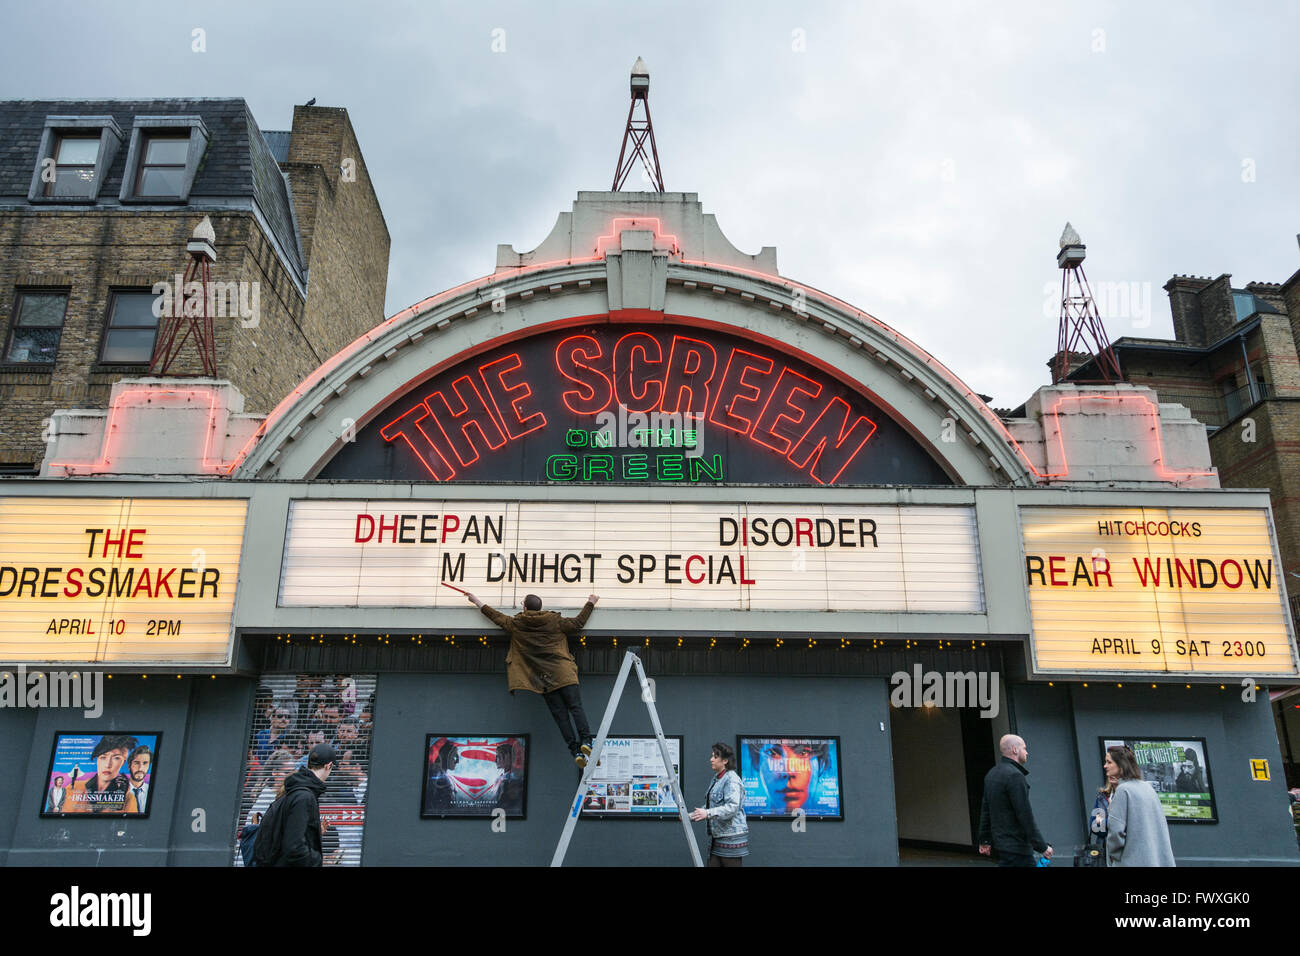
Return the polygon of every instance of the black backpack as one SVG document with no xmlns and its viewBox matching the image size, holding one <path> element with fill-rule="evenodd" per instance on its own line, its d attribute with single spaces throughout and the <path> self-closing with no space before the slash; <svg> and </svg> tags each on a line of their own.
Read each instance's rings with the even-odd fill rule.
<svg viewBox="0 0 1300 956">
<path fill-rule="evenodd" d="M 259 824 L 251 824 L 246 826 L 240 834 L 239 845 L 239 850 L 244 868 L 254 866 L 254 856 L 257 834 L 260 828 Z"/>
<path fill-rule="evenodd" d="M 289 794 L 285 795 L 275 800 L 263 815 L 257 832 L 253 848 L 252 866 L 263 867 L 274 866 L 281 853 L 284 827 L 285 807 Z"/>
</svg>

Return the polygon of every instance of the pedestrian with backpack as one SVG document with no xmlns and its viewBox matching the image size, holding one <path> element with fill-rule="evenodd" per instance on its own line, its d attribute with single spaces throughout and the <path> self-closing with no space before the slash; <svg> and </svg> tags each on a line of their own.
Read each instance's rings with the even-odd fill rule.
<svg viewBox="0 0 1300 956">
<path fill-rule="evenodd" d="M 325 790 L 325 782 L 340 760 L 331 744 L 323 743 L 315 746 L 308 756 L 307 765 L 287 777 L 284 782 L 284 795 L 275 801 L 264 815 L 255 842 L 253 854 L 255 866 L 318 867 L 323 863 L 319 798 Z"/>
</svg>

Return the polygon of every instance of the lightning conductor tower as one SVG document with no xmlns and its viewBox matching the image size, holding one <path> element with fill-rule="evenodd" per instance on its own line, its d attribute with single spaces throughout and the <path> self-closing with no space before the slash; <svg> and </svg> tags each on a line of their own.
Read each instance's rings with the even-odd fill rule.
<svg viewBox="0 0 1300 956">
<path fill-rule="evenodd" d="M 650 81 L 648 70 L 642 58 L 638 57 L 633 67 L 630 79 L 631 101 L 625 131 L 613 181 L 612 191 L 620 191 L 627 178 L 636 159 L 640 159 L 653 190 L 661 193 L 665 191 L 648 103 Z M 644 118 L 636 117 L 639 102 Z"/>
<path fill-rule="evenodd" d="M 194 232 L 186 247 L 189 260 L 180 288 L 173 289 L 169 306 L 159 320 L 160 326 L 149 368 L 151 374 L 166 376 L 191 336 L 198 351 L 205 376 L 216 377 L 215 340 L 210 291 L 210 266 L 216 259 L 215 232 L 209 217 L 205 216 Z"/>
<path fill-rule="evenodd" d="M 1059 242 L 1058 266 L 1062 271 L 1062 288 L 1057 351 L 1052 368 L 1053 384 L 1068 380 L 1073 367 L 1072 354 L 1085 351 L 1093 360 L 1097 375 L 1088 382 L 1114 383 L 1123 380 L 1118 361 L 1109 341 L 1082 266 L 1087 250 L 1074 228 L 1067 222 Z"/>
</svg>

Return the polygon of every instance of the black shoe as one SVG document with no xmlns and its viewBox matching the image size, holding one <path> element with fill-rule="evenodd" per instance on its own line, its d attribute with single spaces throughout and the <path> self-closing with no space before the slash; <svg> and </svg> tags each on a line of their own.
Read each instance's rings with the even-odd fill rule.
<svg viewBox="0 0 1300 956">
<path fill-rule="evenodd" d="M 589 749 L 584 747 L 574 755 L 574 761 L 579 769 L 580 773 L 582 769 L 586 767 L 587 763 L 587 753 L 591 753 Z M 581 752 L 586 749 L 586 753 Z"/>
<path fill-rule="evenodd" d="M 593 741 L 589 740 L 582 743 L 579 747 L 579 751 L 585 756 L 590 756 L 592 752 L 592 749 L 590 745 Z"/>
</svg>

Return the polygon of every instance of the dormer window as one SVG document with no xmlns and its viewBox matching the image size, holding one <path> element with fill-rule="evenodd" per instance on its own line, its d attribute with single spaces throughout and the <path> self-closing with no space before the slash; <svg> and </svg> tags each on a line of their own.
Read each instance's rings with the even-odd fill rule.
<svg viewBox="0 0 1300 956">
<path fill-rule="evenodd" d="M 100 148 L 100 135 L 93 135 L 61 133 L 57 138 L 51 163 L 45 164 L 49 174 L 41 178 L 46 179 L 44 194 L 49 197 L 67 197 L 90 198 L 96 194 L 96 163 Z"/>
<path fill-rule="evenodd" d="M 200 116 L 136 116 L 134 121 L 120 196 L 121 202 L 152 203 L 186 202 L 208 143 L 208 131 Z"/>
<path fill-rule="evenodd" d="M 182 194 L 190 140 L 187 134 L 163 133 L 149 133 L 144 136 L 143 155 L 136 183 L 135 195 L 139 197 L 176 197 Z"/>
<path fill-rule="evenodd" d="M 96 201 L 122 139 L 121 130 L 111 116 L 48 116 L 46 120 L 37 156 L 28 197 L 31 202 L 70 203 L 83 203 Z"/>
</svg>

